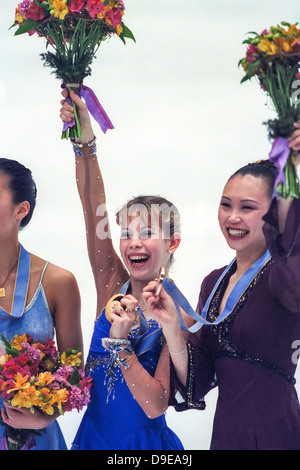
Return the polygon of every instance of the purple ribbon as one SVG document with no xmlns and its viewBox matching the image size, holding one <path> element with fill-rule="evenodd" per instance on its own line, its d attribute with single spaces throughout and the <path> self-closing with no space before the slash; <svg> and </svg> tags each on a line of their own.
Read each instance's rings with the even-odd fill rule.
<svg viewBox="0 0 300 470">
<path fill-rule="evenodd" d="M 90 113 L 96 121 L 100 126 L 104 134 L 109 129 L 115 129 L 107 114 L 100 103 L 92 89 L 82 84 L 79 91 L 79 97 L 83 98 Z M 63 131 L 66 131 L 69 127 L 73 127 L 75 124 L 75 118 L 70 122 L 64 122 L 63 127 Z"/>
<path fill-rule="evenodd" d="M 274 140 L 271 151 L 269 154 L 270 161 L 274 163 L 278 169 L 278 173 L 275 182 L 273 196 L 273 198 L 276 194 L 276 189 L 279 184 L 282 183 L 286 184 L 286 181 L 284 173 L 284 169 L 286 165 L 290 153 L 289 142 L 287 138 L 279 137 Z"/>
</svg>

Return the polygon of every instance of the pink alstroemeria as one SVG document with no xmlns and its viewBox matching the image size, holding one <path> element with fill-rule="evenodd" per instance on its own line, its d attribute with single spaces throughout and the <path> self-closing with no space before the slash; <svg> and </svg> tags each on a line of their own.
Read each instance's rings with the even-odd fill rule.
<svg viewBox="0 0 300 470">
<path fill-rule="evenodd" d="M 73 13 L 75 12 L 79 12 L 83 9 L 85 2 L 85 0 L 72 0 L 70 4 L 68 5 L 69 11 Z"/>
<path fill-rule="evenodd" d="M 87 8 L 91 17 L 91 18 L 95 19 L 94 18 L 97 13 L 101 13 L 104 11 L 104 7 L 101 1 L 102 0 L 88 0 L 87 3 Z"/>
</svg>

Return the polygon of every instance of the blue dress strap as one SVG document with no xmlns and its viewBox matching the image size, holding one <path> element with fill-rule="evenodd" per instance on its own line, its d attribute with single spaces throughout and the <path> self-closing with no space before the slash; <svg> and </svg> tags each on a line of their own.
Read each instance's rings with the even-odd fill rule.
<svg viewBox="0 0 300 470">
<path fill-rule="evenodd" d="M 23 315 L 25 309 L 28 291 L 30 274 L 30 256 L 28 252 L 24 248 L 20 243 L 19 257 L 18 260 L 16 277 L 12 305 L 11 312 L 10 314 L 12 317 L 19 318 Z M 7 313 L 3 308 L 0 308 L 0 311 Z"/>
</svg>

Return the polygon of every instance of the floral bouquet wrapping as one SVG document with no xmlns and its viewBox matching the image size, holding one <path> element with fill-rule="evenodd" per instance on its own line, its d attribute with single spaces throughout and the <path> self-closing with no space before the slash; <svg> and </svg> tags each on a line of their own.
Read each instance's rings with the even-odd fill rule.
<svg viewBox="0 0 300 470">
<path fill-rule="evenodd" d="M 125 44 L 125 38 L 135 39 L 132 32 L 126 27 L 122 20 L 125 8 L 123 0 L 23 0 L 16 9 L 14 26 L 18 26 L 15 36 L 25 33 L 35 34 L 46 39 L 47 52 L 41 54 L 44 65 L 52 68 L 56 77 L 62 81 L 62 86 L 79 94 L 86 102 L 88 109 L 99 124 L 104 133 L 108 129 L 112 129 L 113 125 L 92 90 L 83 85 L 84 78 L 91 74 L 91 65 L 100 44 L 110 36 L 116 34 Z M 71 124 L 65 123 L 61 138 L 74 138 L 81 137 L 80 123 L 76 111 L 76 107 L 73 102 L 75 113 L 75 118 Z"/>
<path fill-rule="evenodd" d="M 288 147 L 289 143 L 288 138 L 294 130 L 294 122 L 300 121 L 300 101 L 297 97 L 300 87 L 300 75 L 299 71 L 300 61 L 300 30 L 296 24 L 290 24 L 282 21 L 279 26 L 271 27 L 260 34 L 252 32 L 250 37 L 243 42 L 248 45 L 246 55 L 239 63 L 243 68 L 245 73 L 242 83 L 256 76 L 261 87 L 269 96 L 277 115 L 276 119 L 267 122 L 270 139 L 274 139 L 269 157 L 278 167 L 278 175 L 275 186 L 274 195 L 285 198 L 292 197 L 298 198 L 300 194 L 299 180 L 294 163 L 295 152 Z"/>
<path fill-rule="evenodd" d="M 12 406 L 29 408 L 33 414 L 37 410 L 48 415 L 52 415 L 57 412 L 63 414 L 76 408 L 79 412 L 88 404 L 90 397 L 91 378 L 78 368 L 81 362 L 80 357 L 81 353 L 75 350 L 69 350 L 60 354 L 57 350 L 51 338 L 44 343 L 34 342 L 29 335 L 25 334 L 21 336 L 16 335 L 10 343 L 1 335 L 5 354 L 0 357 L 0 391 L 2 398 L 9 401 Z M 3 444 L 3 449 L 16 450 L 26 450 L 35 447 L 34 436 L 35 430 L 16 430 L 7 426 Z"/>
</svg>

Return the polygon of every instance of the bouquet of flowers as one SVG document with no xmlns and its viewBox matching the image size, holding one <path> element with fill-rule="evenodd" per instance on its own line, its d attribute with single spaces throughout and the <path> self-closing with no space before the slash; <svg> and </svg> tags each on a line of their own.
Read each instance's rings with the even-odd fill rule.
<svg viewBox="0 0 300 470">
<path fill-rule="evenodd" d="M 76 350 L 68 350 L 60 354 L 56 348 L 54 342 L 50 338 L 44 343 L 34 342 L 29 335 L 25 334 L 21 336 L 16 335 L 10 343 L 1 335 L 5 353 L 0 358 L 0 392 L 3 399 L 8 400 L 13 406 L 29 408 L 33 414 L 37 410 L 48 415 L 52 415 L 58 412 L 62 414 L 75 408 L 79 411 L 88 404 L 90 397 L 90 390 L 92 379 L 79 368 L 81 361 L 80 357 L 81 353 Z M 15 430 L 9 426 L 6 433 L 4 444 L 8 450 L 27 449 L 35 446 L 32 430 Z"/>
<path fill-rule="evenodd" d="M 92 90 L 82 86 L 84 78 L 91 74 L 91 65 L 97 51 L 102 42 L 115 33 L 125 44 L 125 37 L 135 40 L 132 33 L 122 20 L 125 8 L 123 0 L 23 0 L 16 9 L 14 26 L 18 26 L 15 36 L 25 33 L 35 34 L 46 39 L 46 46 L 52 46 L 53 52 L 48 50 L 41 55 L 44 65 L 52 68 L 56 77 L 62 81 L 62 86 L 79 94 L 87 101 L 87 106 L 92 105 L 90 111 L 101 127 L 103 132 L 114 127 Z M 73 102 L 75 113 L 75 120 L 70 124 L 65 124 L 62 138 L 72 138 L 81 137 L 80 123 L 76 111 L 76 107 Z"/>
<path fill-rule="evenodd" d="M 293 123 L 300 120 L 300 101 L 297 97 L 297 89 L 300 85 L 300 76 L 299 72 L 300 60 L 300 30 L 296 24 L 290 24 L 282 21 L 278 26 L 273 26 L 259 34 L 255 32 L 248 33 L 252 35 L 243 42 L 247 45 L 246 56 L 240 60 L 239 64 L 243 67 L 245 74 L 241 82 L 256 77 L 262 89 L 266 91 L 278 117 L 267 122 L 269 137 L 274 140 L 269 157 L 278 167 L 278 175 L 275 187 L 277 195 L 284 198 L 300 196 L 299 182 L 294 162 L 295 152 L 288 148 L 288 138 L 294 130 Z"/>
</svg>

